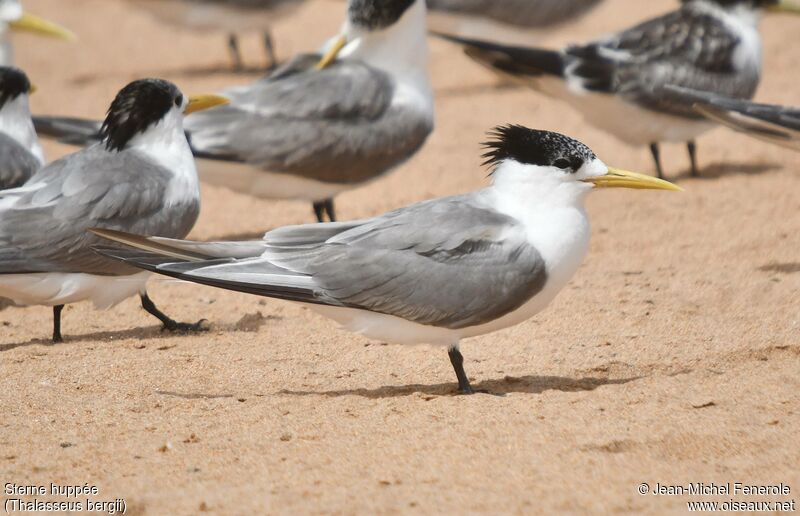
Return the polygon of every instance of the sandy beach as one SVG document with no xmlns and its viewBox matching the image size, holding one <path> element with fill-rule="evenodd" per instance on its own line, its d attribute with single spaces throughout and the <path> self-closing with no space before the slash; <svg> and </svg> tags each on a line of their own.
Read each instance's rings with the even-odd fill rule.
<svg viewBox="0 0 800 516">
<path fill-rule="evenodd" d="M 587 204 L 593 227 L 591 250 L 580 271 L 546 311 L 518 326 L 461 343 L 472 385 L 504 395 L 459 396 L 445 349 L 386 345 L 349 334 L 305 308 L 283 302 L 155 278 L 150 282 L 150 295 L 171 316 L 187 322 L 207 318 L 213 329 L 202 335 L 169 335 L 131 298 L 108 312 L 94 311 L 88 303 L 67 306 L 63 318 L 64 344 L 50 345 L 51 308 L 6 308 L 0 315 L 0 478 L 5 485 L 97 485 L 97 500 L 124 499 L 128 514 L 377 514 L 684 513 L 690 500 L 800 500 L 800 155 L 719 128 L 697 140 L 702 178 L 689 178 L 685 147 L 667 144 L 661 152 L 666 174 L 685 188 L 684 194 L 622 190 L 594 192 Z M 258 74 L 230 74 L 225 34 L 204 34 L 172 28 L 119 0 L 25 0 L 26 8 L 71 28 L 80 38 L 71 44 L 18 34 L 16 59 L 39 89 L 32 101 L 33 112 L 101 118 L 114 94 L 131 79 L 152 76 L 172 80 L 186 93 L 210 92 L 254 80 Z M 515 123 L 562 132 L 585 142 L 608 164 L 652 174 L 648 149 L 629 147 L 590 127 L 571 108 L 524 89 L 506 87 L 448 43 L 431 39 L 431 73 L 436 99 L 436 130 L 420 153 L 391 175 L 336 199 L 341 220 L 372 216 L 412 202 L 481 188 L 488 180 L 479 155 L 486 131 L 499 123 Z M 315 219 L 307 203 L 265 201 L 204 185 L 201 216 L 191 238 L 233 238 Z M 758 100 L 799 106 L 797 18 L 770 15 L 762 21 L 765 63 Z M 583 21 L 537 39 L 546 46 L 587 40 L 674 8 L 675 1 L 608 0 Z M 320 0 L 275 25 L 276 48 L 281 58 L 312 49 L 337 30 L 344 11 L 342 2 Z M 685 485 L 691 482 L 791 486 L 788 497 L 640 495 L 640 484 Z M 242 38 L 246 63 L 257 67 L 264 59 L 258 35 Z M 75 149 L 47 142 L 45 152 L 52 160 Z"/>
</svg>

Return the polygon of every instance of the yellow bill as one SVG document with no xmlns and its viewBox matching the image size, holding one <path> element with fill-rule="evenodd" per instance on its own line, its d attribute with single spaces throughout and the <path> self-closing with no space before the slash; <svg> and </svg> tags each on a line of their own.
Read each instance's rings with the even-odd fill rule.
<svg viewBox="0 0 800 516">
<path fill-rule="evenodd" d="M 76 40 L 76 36 L 69 30 L 49 21 L 29 13 L 23 13 L 22 17 L 9 23 L 10 27 L 15 30 L 22 30 L 70 41 Z"/>
<path fill-rule="evenodd" d="M 230 103 L 230 99 L 224 96 L 212 94 L 202 94 L 200 95 L 191 96 L 187 105 L 184 111 L 185 114 L 189 114 L 209 109 L 218 106 L 225 105 Z"/>
<path fill-rule="evenodd" d="M 781 12 L 795 14 L 800 14 L 800 4 L 789 0 L 778 0 L 777 3 L 772 5 L 767 8 L 769 11 L 776 12 Z"/>
<path fill-rule="evenodd" d="M 596 187 L 607 188 L 655 189 L 660 190 L 679 191 L 683 191 L 683 189 L 672 183 L 651 176 L 609 167 L 606 175 L 587 178 L 582 181 L 593 183 Z"/>
<path fill-rule="evenodd" d="M 345 36 L 339 36 L 331 47 L 322 58 L 315 66 L 316 70 L 321 70 L 325 68 L 335 61 L 339 53 L 342 49 L 347 43 L 347 40 Z"/>
</svg>

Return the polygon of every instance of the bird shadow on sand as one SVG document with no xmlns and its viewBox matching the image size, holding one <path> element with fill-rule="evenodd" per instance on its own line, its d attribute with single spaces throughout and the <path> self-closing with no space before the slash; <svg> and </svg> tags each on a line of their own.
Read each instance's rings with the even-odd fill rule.
<svg viewBox="0 0 800 516">
<path fill-rule="evenodd" d="M 25 342 L 0 344 L 0 353 L 22 347 L 41 345 L 47 348 L 55 348 L 59 345 L 84 342 L 103 343 L 115 343 L 116 341 L 135 340 L 148 341 L 141 344 L 141 350 L 149 346 L 151 341 L 179 336 L 190 336 L 195 334 L 190 332 L 176 332 L 162 331 L 160 326 L 154 325 L 114 331 L 103 331 L 81 334 L 72 334 L 64 333 L 64 343 L 54 343 L 50 337 L 35 338 Z"/>
<path fill-rule="evenodd" d="M 774 262 L 760 267 L 759 266 L 758 270 L 764 272 L 770 272 L 783 274 L 787 274 L 800 273 L 800 262 L 780 263 Z"/>
<path fill-rule="evenodd" d="M 698 177 L 693 177 L 688 169 L 669 179 L 674 180 L 694 179 L 703 180 L 711 180 L 718 179 L 724 176 L 742 175 L 749 176 L 754 176 L 780 169 L 783 165 L 769 162 L 765 163 L 737 163 L 719 162 L 706 165 L 700 169 Z"/>
<path fill-rule="evenodd" d="M 487 380 L 473 384 L 473 388 L 486 394 L 501 396 L 512 393 L 538 394 L 550 390 L 569 392 L 591 391 L 605 385 L 622 385 L 642 378 L 638 377 L 622 378 L 618 379 L 594 377 L 573 378 L 554 376 L 534 376 L 512 377 L 507 376 L 503 379 Z M 455 382 L 429 385 L 414 384 L 401 386 L 385 386 L 374 389 L 353 389 L 326 391 L 303 391 L 281 390 L 276 394 L 295 396 L 321 396 L 330 397 L 359 396 L 372 399 L 390 398 L 411 396 L 418 393 L 433 396 L 449 396 L 458 394 Z"/>
</svg>

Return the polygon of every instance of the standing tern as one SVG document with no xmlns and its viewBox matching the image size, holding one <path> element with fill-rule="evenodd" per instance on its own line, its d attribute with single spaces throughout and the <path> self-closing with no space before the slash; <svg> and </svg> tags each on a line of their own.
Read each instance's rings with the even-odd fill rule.
<svg viewBox="0 0 800 516">
<path fill-rule="evenodd" d="M 347 19 L 339 36 L 330 41 L 325 55 L 301 55 L 268 77 L 247 86 L 227 90 L 222 93 L 232 100 L 229 105 L 187 117 L 185 123 L 202 181 L 263 198 L 310 200 L 319 221 L 335 218 L 333 203 L 334 196 L 382 176 L 414 155 L 422 146 L 433 129 L 433 98 L 427 68 L 428 55 L 424 0 L 349 0 Z M 39 135 L 56 137 L 67 143 L 84 144 L 95 139 L 99 123 L 59 117 L 33 117 Z"/>
<path fill-rule="evenodd" d="M 687 142 L 693 176 L 698 174 L 695 138 L 717 125 L 692 110 L 692 106 L 663 95 L 661 88 L 668 83 L 737 98 L 750 99 L 755 92 L 760 79 L 762 61 L 760 36 L 757 25 L 763 9 L 799 13 L 798 7 L 787 4 L 788 0 L 682 0 L 682 6 L 677 10 L 624 31 L 585 45 L 570 46 L 558 51 L 508 46 L 450 36 L 445 37 L 463 45 L 468 55 L 478 62 L 501 74 L 511 77 L 548 95 L 564 100 L 581 112 L 589 123 L 632 145 L 650 145 L 659 177 L 663 177 L 659 148 L 659 142 Z"/>
<path fill-rule="evenodd" d="M 99 256 L 89 248 L 98 241 L 86 228 L 101 227 L 148 233 L 169 234 L 177 238 L 185 237 L 194 225 L 199 212 L 199 187 L 193 158 L 183 131 L 183 114 L 221 104 L 225 99 L 213 95 L 185 98 L 175 85 L 165 81 L 150 79 L 133 82 L 121 90 L 112 103 L 102 128 L 103 141 L 45 166 L 20 187 L 0 192 L 0 296 L 12 299 L 16 304 L 54 306 L 53 342 L 61 341 L 61 312 L 65 304 L 91 300 L 98 309 L 108 308 L 135 294 L 140 294 L 143 308 L 158 318 L 167 330 L 191 330 L 201 328 L 200 324 L 177 323 L 158 310 L 146 293 L 145 286 L 149 274 Z"/>
<path fill-rule="evenodd" d="M 10 30 L 21 30 L 72 41 L 75 37 L 73 33 L 66 29 L 44 19 L 24 11 L 19 0 L 0 0 L 0 65 L 13 65 L 13 50 L 9 35 Z"/>
<path fill-rule="evenodd" d="M 739 99 L 735 99 L 706 92 L 667 85 L 664 89 L 670 94 L 676 95 L 685 101 L 691 103 L 696 111 L 710 119 L 734 130 L 765 141 L 796 150 L 800 150 L 800 108 L 769 104 L 765 104 Z"/>
<path fill-rule="evenodd" d="M 591 229 L 584 207 L 585 196 L 595 187 L 617 187 L 680 190 L 664 180 L 607 167 L 586 145 L 560 134 L 517 126 L 503 126 L 494 131 L 485 156 L 492 167 L 493 185 L 477 192 L 421 202 L 369 219 L 347 222 L 289 226 L 268 232 L 262 241 L 202 243 L 161 238 L 149 238 L 116 231 L 94 230 L 96 234 L 135 249 L 97 247 L 98 252 L 133 266 L 201 284 L 303 303 L 342 324 L 346 329 L 379 340 L 404 344 L 423 343 L 446 346 L 462 393 L 473 393 L 458 346 L 461 339 L 493 332 L 525 321 L 545 308 L 577 270 L 588 250 Z"/>
<path fill-rule="evenodd" d="M 33 90 L 32 86 L 24 72 L 14 67 L 0 66 L 0 190 L 16 187 L 23 184 L 45 164 L 44 156 L 31 120 L 28 97 Z"/>
<path fill-rule="evenodd" d="M 269 62 L 268 68 L 275 67 L 278 63 L 271 33 L 271 27 L 277 19 L 284 17 L 293 12 L 302 4 L 304 0 L 128 0 L 129 2 L 150 12 L 159 20 L 183 27 L 204 31 L 228 31 L 228 43 L 236 70 L 241 70 L 244 66 L 239 47 L 237 32 L 263 31 L 265 48 Z"/>
</svg>

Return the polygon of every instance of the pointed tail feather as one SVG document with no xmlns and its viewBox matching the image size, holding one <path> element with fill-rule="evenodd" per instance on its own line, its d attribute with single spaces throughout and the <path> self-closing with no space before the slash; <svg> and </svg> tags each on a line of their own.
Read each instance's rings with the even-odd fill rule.
<svg viewBox="0 0 800 516">
<path fill-rule="evenodd" d="M 224 289 L 285 300 L 317 304 L 338 304 L 333 300 L 319 298 L 312 277 L 290 271 L 278 266 L 259 256 L 241 259 L 229 256 L 210 256 L 197 251 L 202 243 L 149 238 L 118 231 L 93 229 L 93 234 L 130 247 L 125 248 L 112 245 L 99 245 L 91 247 L 94 251 L 108 258 L 120 261 L 138 268 L 183 280 Z M 215 243 L 213 249 L 217 255 L 221 255 L 222 243 Z M 237 248 L 234 241 L 232 254 L 241 253 L 242 248 Z"/>
<path fill-rule="evenodd" d="M 479 63 L 501 73 L 514 76 L 531 76 L 550 75 L 563 77 L 565 68 L 565 59 L 561 52 L 543 49 L 504 45 L 487 41 L 460 37 L 455 35 L 433 32 L 432 34 L 440 38 L 463 46 L 466 54 Z"/>
<path fill-rule="evenodd" d="M 69 145 L 84 146 L 88 146 L 101 140 L 100 132 L 101 122 L 77 118 L 65 117 L 34 116 L 33 121 L 37 134 L 41 137 L 47 137 Z"/>
</svg>

